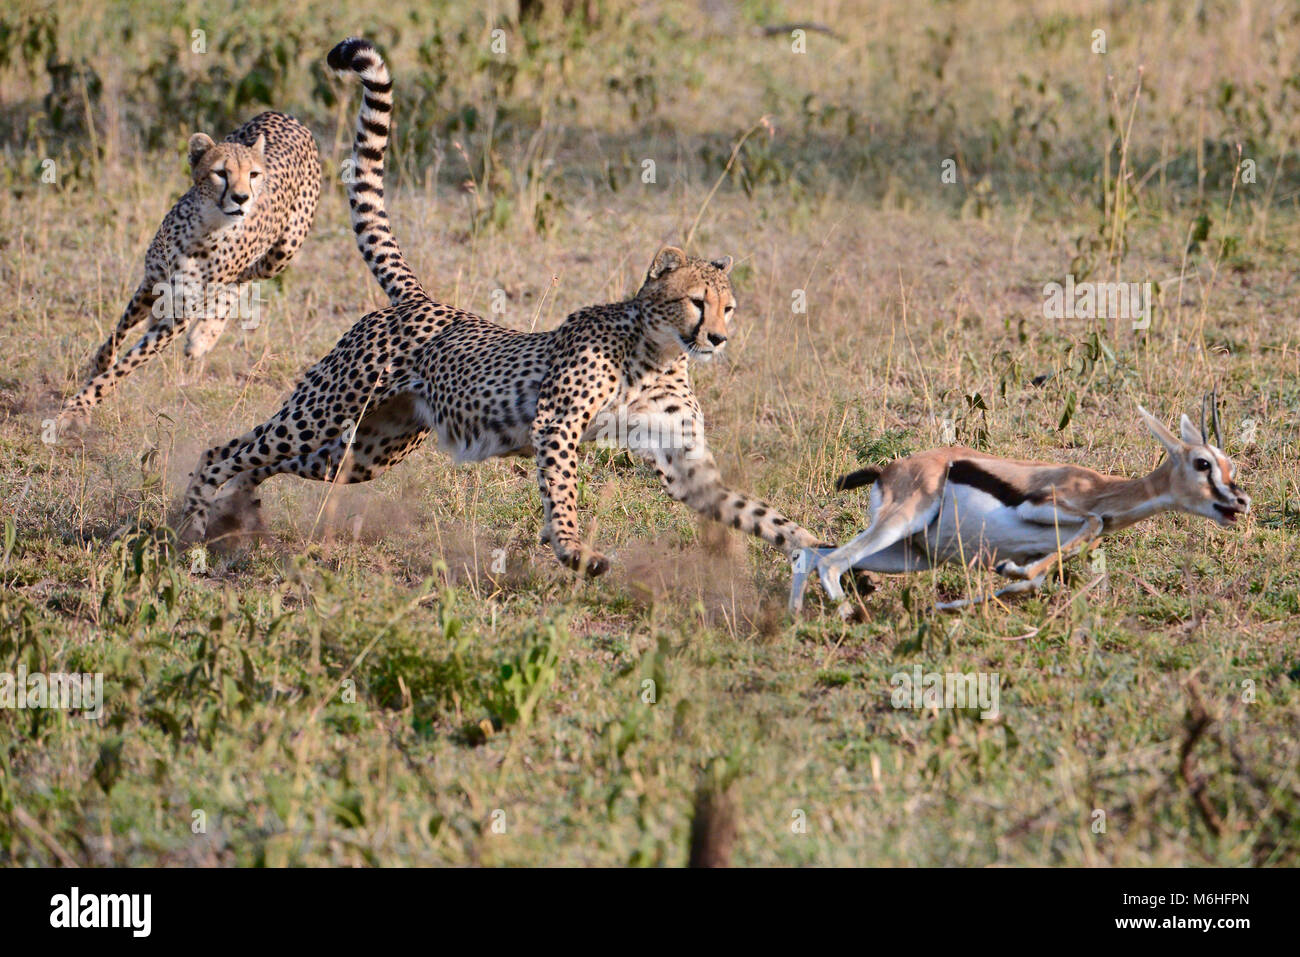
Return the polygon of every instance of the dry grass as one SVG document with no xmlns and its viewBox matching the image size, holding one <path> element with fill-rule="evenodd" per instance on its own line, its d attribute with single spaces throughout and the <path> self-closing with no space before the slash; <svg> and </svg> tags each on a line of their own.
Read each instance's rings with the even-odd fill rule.
<svg viewBox="0 0 1300 957">
<path fill-rule="evenodd" d="M 0 71 L 12 172 L 0 199 L 1 500 L 16 540 L 0 561 L 0 669 L 104 671 L 109 699 L 102 723 L 51 712 L 0 711 L 0 862 L 109 864 L 684 863 L 701 775 L 722 774 L 733 864 L 1294 864 L 1298 858 L 1299 378 L 1292 256 L 1300 229 L 1292 88 L 1300 23 L 1273 4 L 1206 4 L 1208 24 L 1176 1 L 1071 15 L 1066 4 L 829 3 L 795 14 L 755 3 L 717 14 L 674 2 L 633 14 L 613 8 L 563 62 L 549 22 L 536 59 L 507 90 L 478 60 L 490 21 L 475 13 L 441 15 L 452 66 L 440 88 L 415 51 L 432 30 L 398 10 L 353 24 L 312 9 L 280 18 L 304 39 L 284 70 L 284 107 L 313 121 L 328 169 L 317 225 L 255 330 L 230 330 L 204 367 L 187 366 L 178 348 L 130 379 L 83 436 L 45 445 L 41 428 L 125 303 L 152 231 L 184 184 L 181 119 L 165 149 L 141 150 L 131 64 L 199 18 L 198 8 L 139 13 L 134 38 L 112 59 L 90 45 L 100 13 L 65 5 L 60 49 L 94 65 L 104 84 L 93 127 L 52 134 L 39 114 L 43 77 Z M 362 29 L 386 43 L 401 95 L 391 207 L 399 240 L 431 293 L 486 315 L 493 289 L 508 292 L 507 324 L 549 329 L 577 306 L 628 295 L 660 241 L 683 241 L 740 134 L 769 114 L 706 208 L 693 247 L 735 257 L 741 323 L 725 362 L 694 374 L 724 474 L 840 541 L 866 525 L 865 498 L 833 495 L 831 481 L 861 461 L 942 444 L 946 418 L 960 440 L 1016 457 L 1060 459 L 1129 474 L 1153 467 L 1160 453 L 1135 420 L 1137 401 L 1171 419 L 1219 382 L 1228 440 L 1256 513 L 1232 532 L 1186 517 L 1160 517 L 1106 543 L 1107 581 L 1093 588 L 1086 564 L 1030 601 L 934 620 L 920 611 L 936 597 L 980 587 L 957 568 L 890 582 L 868 600 L 869 622 L 845 627 L 817 605 L 797 624 L 783 617 L 789 570 L 770 548 L 705 528 L 620 457 L 595 449 L 584 459 L 583 510 L 620 563 L 605 581 L 575 582 L 540 546 L 534 478 L 514 460 L 457 469 L 430 447 L 368 486 L 332 490 L 282 477 L 266 487 L 270 540 L 213 560 L 202 574 L 137 532 L 175 521 L 178 495 L 200 450 L 267 417 L 303 370 L 382 297 L 355 250 L 337 175 L 356 90 L 333 105 L 310 96 L 311 65 L 335 39 Z M 1085 273 L 1161 283 L 1153 326 L 1043 318 L 1043 283 Z M 1002 719 L 890 708 L 890 676 L 919 662 L 926 670 L 1001 673 Z M 843 41 L 810 34 L 805 57 L 749 29 L 787 16 L 831 22 Z M 83 165 L 57 188 L 19 177 L 49 154 Z M 1181 755 L 1195 687 L 1212 721 Z M 608 76 L 652 77 L 656 98 L 609 91 Z M 1233 185 L 1238 141 L 1258 160 L 1258 181 Z M 466 104 L 483 118 L 474 130 L 436 125 Z M 1140 63 L 1143 89 L 1124 143 L 1109 128 L 1126 129 Z M 1105 58 L 1088 50 L 1094 22 L 1108 30 Z M 1187 255 L 1189 234 L 1203 215 L 1209 234 Z M 23 103 L 38 111 L 35 133 L 17 123 Z M 656 158 L 657 182 L 640 183 L 642 159 Z M 957 183 L 939 179 L 946 157 L 956 159 Z"/>
</svg>

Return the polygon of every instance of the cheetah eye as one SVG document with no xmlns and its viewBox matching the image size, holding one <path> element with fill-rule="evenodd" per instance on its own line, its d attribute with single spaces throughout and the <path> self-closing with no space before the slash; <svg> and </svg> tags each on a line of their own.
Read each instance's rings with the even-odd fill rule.
<svg viewBox="0 0 1300 957">
<path fill-rule="evenodd" d="M 1211 467 L 1211 463 L 1207 460 L 1203 458 L 1199 458 L 1194 461 L 1194 468 L 1199 471 L 1209 471 Z"/>
<path fill-rule="evenodd" d="M 705 311 L 705 303 L 703 299 L 692 298 L 691 301 L 697 310 L 703 315 Z"/>
<path fill-rule="evenodd" d="M 249 172 L 249 176 L 250 180 L 255 179 L 261 175 L 261 171 L 254 170 Z"/>
<path fill-rule="evenodd" d="M 724 310 L 724 314 L 729 315 L 733 313 L 736 308 L 734 304 L 728 304 Z"/>
</svg>

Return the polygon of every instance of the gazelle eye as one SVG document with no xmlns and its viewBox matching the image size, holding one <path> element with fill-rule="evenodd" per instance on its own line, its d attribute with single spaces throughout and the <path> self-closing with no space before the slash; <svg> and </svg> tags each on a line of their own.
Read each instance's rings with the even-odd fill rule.
<svg viewBox="0 0 1300 957">
<path fill-rule="evenodd" d="M 1194 461 L 1194 466 L 1197 471 L 1209 471 L 1211 467 L 1211 463 L 1205 459 L 1201 458 Z"/>
<path fill-rule="evenodd" d="M 691 301 L 697 310 L 703 315 L 705 311 L 705 304 L 704 300 L 692 298 Z"/>
</svg>

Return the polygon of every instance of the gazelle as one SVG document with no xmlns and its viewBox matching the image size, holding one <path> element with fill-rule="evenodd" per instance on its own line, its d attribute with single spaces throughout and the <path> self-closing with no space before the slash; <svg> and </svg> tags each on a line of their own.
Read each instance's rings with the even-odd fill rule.
<svg viewBox="0 0 1300 957">
<path fill-rule="evenodd" d="M 1213 417 L 1214 445 L 1206 441 L 1204 401 L 1200 429 L 1184 414 L 1181 419 L 1181 440 L 1139 405 L 1138 414 L 1169 454 L 1153 472 L 1135 480 L 1107 475 L 1076 465 L 1015 461 L 964 448 L 940 448 L 898 459 L 882 469 L 867 468 L 840 478 L 835 487 L 841 491 L 871 484 L 871 523 L 868 530 L 840 548 L 804 548 L 794 553 L 790 608 L 798 612 L 809 575 L 815 570 L 830 598 L 843 599 L 840 577 L 850 569 L 886 573 L 907 573 L 954 561 L 987 566 L 1015 582 L 991 594 L 938 604 L 937 610 L 953 610 L 996 597 L 1038 589 L 1055 563 L 1071 558 L 1091 542 L 1161 512 L 1177 510 L 1209 518 L 1227 527 L 1250 509 L 1250 498 L 1235 485 L 1236 467 L 1220 450 L 1217 401 Z"/>
</svg>

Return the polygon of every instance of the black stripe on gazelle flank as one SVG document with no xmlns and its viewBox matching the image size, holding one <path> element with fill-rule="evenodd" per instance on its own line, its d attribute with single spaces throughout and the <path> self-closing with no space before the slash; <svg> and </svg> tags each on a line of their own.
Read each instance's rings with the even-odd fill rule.
<svg viewBox="0 0 1300 957">
<path fill-rule="evenodd" d="M 1005 506 L 1014 507 L 1024 503 L 1029 497 L 1026 491 L 1013 485 L 980 467 L 970 460 L 957 460 L 952 462 L 947 473 L 948 481 L 959 483 L 986 493 L 997 499 Z"/>
</svg>

